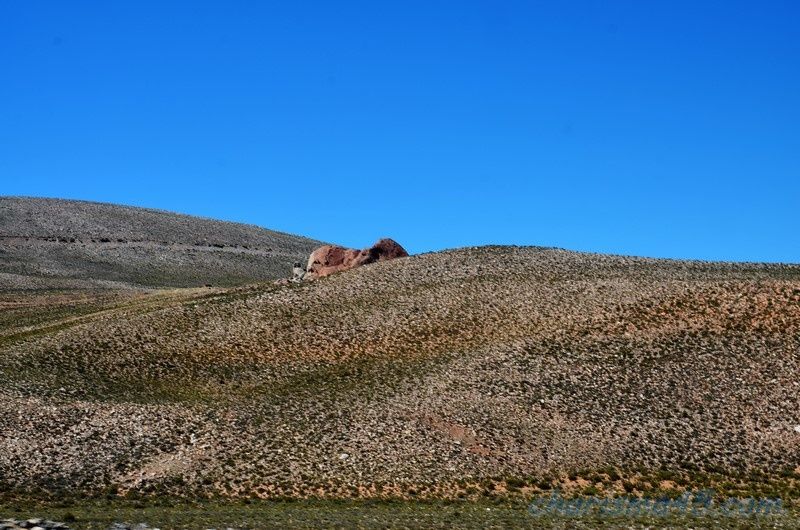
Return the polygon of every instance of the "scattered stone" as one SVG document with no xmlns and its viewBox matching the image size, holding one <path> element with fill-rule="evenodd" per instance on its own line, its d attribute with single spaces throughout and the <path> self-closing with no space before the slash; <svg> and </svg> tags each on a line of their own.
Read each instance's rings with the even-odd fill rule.
<svg viewBox="0 0 800 530">
<path fill-rule="evenodd" d="M 39 518 L 33 518 L 25 520 L 6 519 L 0 520 L 0 530 L 19 530 L 23 529 L 30 530 L 69 530 L 69 527 L 65 523 L 46 520 Z"/>
<path fill-rule="evenodd" d="M 132 524 L 128 523 L 122 523 L 116 522 L 111 525 L 107 530 L 160 530 L 157 528 L 151 527 L 145 523 Z"/>
</svg>

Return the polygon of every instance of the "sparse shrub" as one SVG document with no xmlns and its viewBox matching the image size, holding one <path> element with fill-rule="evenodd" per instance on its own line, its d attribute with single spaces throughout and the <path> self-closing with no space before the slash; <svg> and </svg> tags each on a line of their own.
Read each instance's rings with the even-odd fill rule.
<svg viewBox="0 0 800 530">
<path fill-rule="evenodd" d="M 590 485 L 586 487 L 585 487 L 582 493 L 587 496 L 596 496 L 600 494 L 602 490 L 598 489 L 595 485 Z"/>
<path fill-rule="evenodd" d="M 527 486 L 527 481 L 516 477 L 511 477 L 506 480 L 506 484 L 507 484 L 509 488 L 513 488 L 518 489 Z"/>
</svg>

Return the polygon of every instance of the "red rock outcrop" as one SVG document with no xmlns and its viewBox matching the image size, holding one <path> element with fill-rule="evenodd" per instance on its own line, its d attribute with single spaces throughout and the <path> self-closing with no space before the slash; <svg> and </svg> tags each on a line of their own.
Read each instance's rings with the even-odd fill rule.
<svg viewBox="0 0 800 530">
<path fill-rule="evenodd" d="M 309 258 L 304 279 L 312 279 L 325 276 L 375 262 L 409 256 L 404 248 L 392 239 L 381 239 L 373 246 L 364 250 L 350 249 L 333 245 L 325 245 L 313 251 Z"/>
</svg>

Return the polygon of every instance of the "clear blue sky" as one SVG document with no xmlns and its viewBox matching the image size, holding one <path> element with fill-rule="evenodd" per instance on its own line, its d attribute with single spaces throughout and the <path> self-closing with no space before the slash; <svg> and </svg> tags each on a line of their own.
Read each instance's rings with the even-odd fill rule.
<svg viewBox="0 0 800 530">
<path fill-rule="evenodd" d="M 359 247 L 390 235 L 413 252 L 487 243 L 548 245 L 572 249 L 665 257 L 800 262 L 800 1 L 461 2 L 71 1 L 4 0 L 0 2 L 0 194 L 77 198 L 153 207 L 244 222 Z"/>
</svg>

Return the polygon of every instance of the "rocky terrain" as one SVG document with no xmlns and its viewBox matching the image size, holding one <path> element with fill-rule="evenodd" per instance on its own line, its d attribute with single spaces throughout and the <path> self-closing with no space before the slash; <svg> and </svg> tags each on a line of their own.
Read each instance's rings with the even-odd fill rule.
<svg viewBox="0 0 800 530">
<path fill-rule="evenodd" d="M 29 519 L 0 519 L 0 530 L 70 530 L 70 528 L 66 523 L 58 522 L 40 518 L 33 518 Z M 107 530 L 160 530 L 143 523 L 131 524 L 125 523 L 113 523 Z"/>
<path fill-rule="evenodd" d="M 195 217 L 156 210 L 82 201 L 11 197 L 0 197 L 0 289 L 28 290 L 94 288 L 193 287 L 207 284 L 230 286 L 277 279 L 286 275 L 293 262 L 305 259 L 321 242 L 252 226 Z"/>
<path fill-rule="evenodd" d="M 81 491 L 89 495 L 152 494 L 262 498 L 332 497 L 467 498 L 541 493 L 555 487 L 593 494 L 713 486 L 734 494 L 779 495 L 789 501 L 800 496 L 800 266 L 659 260 L 580 253 L 536 247 L 478 247 L 381 261 L 310 282 L 174 290 L 112 296 L 106 291 L 58 292 L 56 304 L 7 292 L 2 300 L 16 315 L 0 322 L 0 488 L 9 495 L 55 495 Z"/>
<path fill-rule="evenodd" d="M 64 523 L 47 520 L 38 518 L 37 518 L 19 520 L 15 519 L 0 519 L 0 530 L 19 530 L 23 529 L 38 530 L 69 530 L 69 527 Z"/>
</svg>

